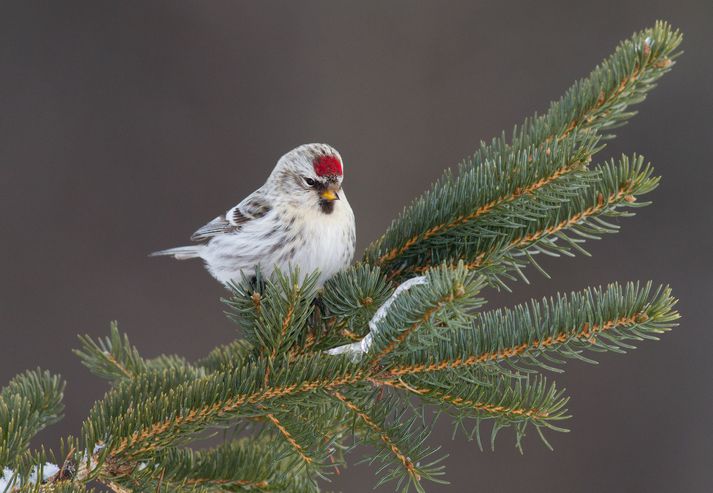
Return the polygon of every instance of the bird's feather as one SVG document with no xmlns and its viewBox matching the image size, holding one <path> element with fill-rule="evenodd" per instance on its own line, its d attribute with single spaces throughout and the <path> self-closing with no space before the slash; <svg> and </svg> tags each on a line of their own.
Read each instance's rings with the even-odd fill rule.
<svg viewBox="0 0 713 493">
<path fill-rule="evenodd" d="M 256 191 L 234 207 L 229 210 L 224 214 L 217 217 L 193 233 L 190 240 L 198 242 L 207 240 L 217 235 L 237 232 L 246 222 L 263 217 L 271 210 L 271 206 L 260 191 Z"/>
<path fill-rule="evenodd" d="M 225 233 L 235 229 L 235 227 L 227 221 L 225 215 L 221 215 L 211 221 L 197 230 L 191 235 L 190 240 L 197 242 L 207 240 L 219 234 Z"/>
<path fill-rule="evenodd" d="M 150 257 L 159 256 L 172 256 L 178 260 L 183 260 L 200 257 L 200 252 L 203 246 L 201 245 L 196 245 L 192 246 L 177 247 L 159 251 L 153 252 L 149 255 Z"/>
</svg>

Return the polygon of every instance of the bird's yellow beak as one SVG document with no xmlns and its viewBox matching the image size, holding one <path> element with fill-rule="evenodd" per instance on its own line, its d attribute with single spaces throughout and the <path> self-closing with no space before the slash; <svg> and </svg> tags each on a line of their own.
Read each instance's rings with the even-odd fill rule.
<svg viewBox="0 0 713 493">
<path fill-rule="evenodd" d="M 320 195 L 320 197 L 324 200 L 331 201 L 338 200 L 339 198 L 335 191 L 329 190 L 324 190 Z"/>
</svg>

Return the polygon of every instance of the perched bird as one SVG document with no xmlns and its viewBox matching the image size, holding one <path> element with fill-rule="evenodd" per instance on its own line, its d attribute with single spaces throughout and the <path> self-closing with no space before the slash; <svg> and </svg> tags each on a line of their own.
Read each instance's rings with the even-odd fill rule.
<svg viewBox="0 0 713 493">
<path fill-rule="evenodd" d="M 190 238 L 197 244 L 153 252 L 152 256 L 166 255 L 181 260 L 193 258 L 202 258 L 208 270 L 217 280 L 225 284 L 233 280 L 254 276 L 258 265 L 263 274 L 269 276 L 276 267 L 285 272 L 290 267 L 298 267 L 303 276 L 320 269 L 319 286 L 332 276 L 350 264 L 355 251 L 355 218 L 342 188 L 343 162 L 339 153 L 327 144 L 306 144 L 292 150 L 280 158 L 265 184 L 235 206 L 197 230 Z"/>
</svg>

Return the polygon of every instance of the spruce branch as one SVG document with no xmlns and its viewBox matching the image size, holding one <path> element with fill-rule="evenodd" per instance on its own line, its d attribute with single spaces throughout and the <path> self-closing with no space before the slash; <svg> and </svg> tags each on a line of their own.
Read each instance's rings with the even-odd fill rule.
<svg viewBox="0 0 713 493">
<path fill-rule="evenodd" d="M 113 416 L 103 436 L 124 436 L 120 442 L 106 445 L 114 454 L 139 460 L 146 455 L 173 445 L 182 438 L 231 419 L 264 413 L 275 399 L 291 397 L 302 403 L 308 393 L 313 398 L 320 389 L 337 389 L 369 381 L 375 383 L 400 379 L 405 389 L 422 387 L 425 381 L 409 382 L 404 376 L 430 373 L 438 381 L 453 380 L 444 370 L 479 365 L 488 366 L 508 358 L 519 358 L 532 365 L 539 365 L 537 356 L 549 350 L 563 356 L 578 357 L 583 347 L 598 350 L 616 350 L 634 339 L 649 338 L 670 328 L 678 315 L 672 308 L 674 302 L 667 289 L 652 290 L 650 284 L 642 288 L 632 284 L 623 289 L 613 284 L 608 290 L 590 290 L 517 308 L 511 312 L 501 310 L 477 315 L 471 327 L 453 326 L 440 328 L 443 334 L 425 349 L 414 349 L 401 355 L 399 360 L 384 369 L 350 363 L 342 358 L 319 355 L 300 358 L 301 367 L 293 367 L 297 362 L 274 368 L 271 377 L 275 380 L 268 386 L 264 381 L 265 366 L 258 363 L 252 368 L 227 374 L 220 372 L 195 381 L 167 380 L 166 372 L 150 381 L 145 376 L 132 384 L 122 384 L 110 392 L 100 409 Z M 525 392 L 528 396 L 538 396 L 553 405 L 552 415 L 557 418 L 560 401 L 550 400 L 561 395 L 549 390 L 536 394 Z M 161 388 L 173 398 L 150 399 Z M 95 410 L 89 418 L 92 423 L 100 422 Z M 534 319 L 541 322 L 522 333 Z M 125 412 L 127 402 L 132 402 L 135 409 Z M 475 397 L 459 395 L 464 400 L 475 401 Z M 88 443 L 96 443 L 98 438 L 88 438 Z M 160 416 L 169 416 L 169 419 L 155 420 Z M 508 395 L 523 395 L 522 390 Z M 93 427 L 94 437 L 101 436 Z"/>
<path fill-rule="evenodd" d="M 421 274 L 443 262 L 455 263 L 459 260 L 464 260 L 468 269 L 485 269 L 485 274 L 491 276 L 491 282 L 503 285 L 501 278 L 514 270 L 525 279 L 522 269 L 528 261 L 542 270 L 531 255 L 539 253 L 554 255 L 571 255 L 573 250 L 587 253 L 580 245 L 586 239 L 598 239 L 598 234 L 617 232 L 618 227 L 596 219 L 606 217 L 624 217 L 628 215 L 622 209 L 646 206 L 648 202 L 637 202 L 637 196 L 648 193 L 658 186 L 659 178 L 653 176 L 651 165 L 645 165 L 642 157 L 635 155 L 632 159 L 622 156 L 618 162 L 610 161 L 587 172 L 575 194 L 568 188 L 566 197 L 554 198 L 537 193 L 522 197 L 507 210 L 500 211 L 496 227 L 483 234 L 449 242 L 437 250 L 431 249 L 417 264 L 410 266 L 406 265 L 391 273 L 392 277 Z M 576 238 L 566 235 L 567 231 L 574 232 Z"/>
<path fill-rule="evenodd" d="M 355 415 L 358 424 L 364 425 L 366 433 L 362 434 L 361 439 L 375 446 L 378 452 L 371 457 L 364 460 L 370 463 L 383 462 L 379 472 L 383 474 L 376 487 L 391 481 L 396 481 L 395 490 L 407 491 L 411 485 L 419 492 L 425 491 L 420 483 L 422 479 L 441 482 L 437 477 L 444 474 L 443 466 L 439 464 L 445 457 L 430 459 L 438 450 L 424 444 L 429 434 L 428 428 L 419 425 L 419 416 L 413 415 L 409 416 L 405 409 L 399 409 L 399 402 L 393 398 L 375 402 L 372 398 L 363 404 L 336 390 L 331 394 L 350 411 Z"/>
<path fill-rule="evenodd" d="M 305 450 L 306 447 L 302 446 L 293 435 L 284 425 L 281 421 L 276 418 L 274 414 L 268 413 L 266 416 L 284 438 L 292 447 L 297 454 L 307 466 L 315 461 Z"/>
<path fill-rule="evenodd" d="M 367 264 L 359 264 L 337 274 L 326 283 L 321 299 L 324 304 L 327 317 L 333 317 L 334 322 L 329 331 L 333 333 L 337 329 L 341 335 L 349 339 L 358 339 L 365 336 L 368 329 L 368 323 L 377 311 L 393 293 L 393 288 L 386 280 L 379 267 L 374 267 Z M 338 343 L 335 341 L 329 341 L 332 347 Z"/>
<path fill-rule="evenodd" d="M 135 378 L 138 375 L 151 370 L 165 370 L 174 369 L 183 370 L 192 367 L 185 358 L 175 355 L 162 355 L 156 358 L 145 360 L 139 353 L 136 347 L 131 344 L 127 335 L 120 333 L 116 322 L 111 323 L 109 337 L 100 338 L 95 341 L 87 335 L 79 336 L 81 348 L 73 351 L 80 359 L 83 365 L 96 375 L 114 382 Z M 199 369 L 193 369 L 198 374 Z"/>
<path fill-rule="evenodd" d="M 211 491 L 279 491 L 290 490 L 299 491 L 316 490 L 314 484 L 303 475 L 294 474 L 296 465 L 294 459 L 286 458 L 284 448 L 265 438 L 243 439 L 227 442 L 217 447 L 206 450 L 197 451 L 187 448 L 171 448 L 160 453 L 149 463 L 144 463 L 137 466 L 140 470 L 125 479 L 136 482 L 151 491 L 175 491 L 179 488 L 183 488 L 187 491 L 194 491 L 199 488 Z"/>
<path fill-rule="evenodd" d="M 479 368 L 465 368 L 382 380 L 382 383 L 417 395 L 423 399 L 440 405 L 447 404 L 457 409 L 450 412 L 460 416 L 480 420 L 494 419 L 503 426 L 516 425 L 524 428 L 528 423 L 538 427 L 542 426 L 563 431 L 553 424 L 569 417 L 564 407 L 569 399 L 553 384 L 549 384 L 543 376 L 523 376 L 511 377 L 507 375 L 488 373 Z"/>
<path fill-rule="evenodd" d="M 425 194 L 402 212 L 382 237 L 367 248 L 365 261 L 389 268 L 392 277 L 399 276 L 405 268 L 421 266 L 424 254 L 439 258 L 432 264 L 437 264 L 448 256 L 440 250 L 443 245 L 453 245 L 451 235 L 465 237 L 462 241 L 475 241 L 479 232 L 478 223 L 497 211 L 515 203 L 520 197 L 537 192 L 554 193 L 553 187 L 571 177 L 571 173 L 584 167 L 601 147 L 599 139 L 613 137 L 608 131 L 622 124 L 634 114 L 629 107 L 642 101 L 660 77 L 672 67 L 682 36 L 665 22 L 658 22 L 654 28 L 641 31 L 619 45 L 615 52 L 586 78 L 574 84 L 558 102 L 552 104 L 545 115 L 528 119 L 514 132 L 510 143 L 505 136 L 484 145 L 469 159 L 462 162 L 457 176 L 448 172 Z"/>
<path fill-rule="evenodd" d="M 557 203 L 574 195 L 587 182 L 586 168 L 595 152 L 602 148 L 596 135 L 582 143 L 577 135 L 570 135 L 561 142 L 555 143 L 543 150 L 534 145 L 524 150 L 512 150 L 492 161 L 488 161 L 477 167 L 463 168 L 457 177 L 449 171 L 402 214 L 405 230 L 392 234 L 408 238 L 401 247 L 394 248 L 374 261 L 388 269 L 390 278 L 398 277 L 407 265 L 422 266 L 424 261 L 437 264 L 432 258 L 437 255 L 441 258 L 449 256 L 440 249 L 447 247 L 456 248 L 460 245 L 466 245 L 476 238 L 497 236 L 497 231 L 505 227 L 517 227 L 518 223 L 512 223 L 502 216 L 513 209 L 518 210 L 517 205 L 524 198 L 534 196 L 549 203 Z M 542 214 L 542 210 L 534 210 L 535 214 Z M 366 250 L 368 254 L 375 245 Z"/>
<path fill-rule="evenodd" d="M 58 375 L 53 375 L 46 371 L 38 369 L 24 372 L 11 380 L 0 392 L 0 471 L 4 467 L 10 467 L 15 466 L 20 455 L 27 451 L 30 441 L 38 432 L 61 419 L 64 406 L 62 401 L 65 383 Z"/>
<path fill-rule="evenodd" d="M 233 296 L 224 302 L 232 309 L 230 316 L 241 326 L 247 339 L 259 354 L 268 354 L 273 358 L 289 349 L 300 335 L 312 310 L 312 302 L 316 294 L 317 273 L 312 273 L 301 281 L 299 271 L 295 270 L 287 275 L 278 272 L 270 279 L 261 278 L 254 282 L 244 279 L 242 283 L 231 285 Z"/>
<path fill-rule="evenodd" d="M 382 452 L 399 462 L 399 472 L 405 467 L 402 457 L 427 457 L 416 454 L 426 435 L 410 428 L 415 422 L 401 414 L 390 425 L 373 417 L 375 399 L 366 397 L 364 384 L 385 385 L 456 408 L 458 420 L 473 416 L 478 424 L 482 419 L 495 418 L 496 429 L 514 425 L 519 441 L 527 424 L 560 430 L 549 421 L 564 418 L 562 407 L 565 401 L 559 392 L 534 379 L 532 384 L 516 378 L 512 389 L 501 380 L 487 385 L 488 373 L 467 375 L 458 371 L 480 366 L 486 373 L 502 360 L 518 358 L 535 366 L 539 356 L 549 351 L 559 355 L 580 358 L 581 349 L 611 350 L 629 346 L 628 340 L 653 337 L 671 327 L 677 316 L 668 290 L 629 285 L 624 289 L 614 286 L 606 290 L 590 290 L 509 310 L 498 310 L 474 315 L 471 327 L 459 324 L 436 327 L 441 337 L 429 339 L 424 348 L 394 354 L 390 366 L 351 363 L 348 359 L 315 353 L 275 364 L 268 383 L 264 378 L 266 363 L 258 358 L 235 369 L 222 368 L 198 379 L 192 370 L 156 370 L 137 374 L 134 379 L 118 382 L 97 405 L 85 424 L 82 450 L 100 450 L 93 455 L 94 472 L 85 475 L 108 483 L 119 482 L 141 460 L 147 461 L 211 426 L 221 426 L 233 420 L 282 413 L 297 409 L 325 391 L 336 398 L 359 418 L 384 447 Z M 412 481 L 437 473 L 437 465 L 431 464 L 422 472 L 406 467 L 406 477 L 392 468 L 385 477 Z M 319 415 L 331 415 L 323 409 L 308 417 L 314 423 L 326 423 Z M 408 311 L 408 307 L 394 304 L 391 309 Z M 313 451 L 313 446 L 301 445 L 306 450 Z M 402 451 L 400 456 L 394 452 L 393 446 Z M 503 376 L 493 371 L 490 378 Z"/>
<path fill-rule="evenodd" d="M 305 477 L 311 479 L 316 484 L 317 478 L 326 479 L 335 473 L 343 462 L 342 452 L 348 448 L 344 441 L 348 428 L 345 424 L 348 420 L 347 413 L 331 401 L 326 393 L 318 392 L 310 396 L 309 400 L 295 401 L 284 404 L 265 414 L 267 418 L 264 430 L 272 436 L 277 436 L 277 441 L 284 439 L 286 447 L 296 458 L 294 467 L 300 470 L 304 469 Z M 260 407 L 267 410 L 267 406 Z"/>
<path fill-rule="evenodd" d="M 676 301 L 667 287 L 654 288 L 650 282 L 641 287 L 638 283 L 628 283 L 623 287 L 618 284 L 611 284 L 606 288 L 593 288 L 528 303 L 509 309 L 501 309 L 477 314 L 471 327 L 450 329 L 439 342 L 424 350 L 415 349 L 386 371 L 391 377 L 434 372 L 442 370 L 480 365 L 487 366 L 510 360 L 552 370 L 551 362 L 562 363 L 561 358 L 574 358 L 591 362 L 581 354 L 583 350 L 623 352 L 634 347 L 629 342 L 654 338 L 675 326 L 679 315 L 674 309 Z M 543 363 L 542 357 L 549 357 Z"/>
<path fill-rule="evenodd" d="M 109 337 L 100 339 L 96 342 L 88 336 L 79 336 L 82 348 L 74 351 L 86 367 L 96 375 L 110 380 L 131 379 L 137 374 L 145 371 L 147 365 L 135 347 L 131 345 L 127 335 L 120 335 L 116 321 L 111 323 Z"/>
<path fill-rule="evenodd" d="M 526 282 L 527 280 L 522 270 L 528 261 L 536 266 L 538 270 L 547 275 L 533 256 L 539 254 L 554 256 L 566 255 L 573 256 L 577 252 L 589 255 L 582 245 L 588 239 L 599 239 L 602 234 L 618 232 L 619 227 L 604 220 L 608 217 L 628 217 L 634 214 L 625 209 L 644 207 L 651 202 L 637 202 L 638 197 L 655 189 L 660 179 L 652 175 L 653 170 L 649 165 L 645 165 L 642 156 L 627 157 L 623 155 L 618 162 L 611 161 L 592 170 L 591 174 L 594 179 L 573 198 L 552 208 L 547 216 L 524 222 L 521 228 L 513 229 L 494 240 L 485 240 L 476 246 L 468 257 L 467 268 L 477 270 L 503 284 L 501 277 L 511 278 L 508 273 L 515 270 Z M 537 207 L 537 198 L 533 197 L 523 208 Z M 417 273 L 424 268 L 416 268 Z"/>
<path fill-rule="evenodd" d="M 241 365 L 243 362 L 254 350 L 253 346 L 245 339 L 237 339 L 227 344 L 218 346 L 214 349 L 206 356 L 195 362 L 196 366 L 201 367 L 208 371 L 215 371 L 226 368 L 233 368 Z"/>
<path fill-rule="evenodd" d="M 371 362 L 380 364 L 391 353 L 397 351 L 399 347 L 415 336 L 455 324 L 461 323 L 467 312 L 478 308 L 484 304 L 484 300 L 476 297 L 483 285 L 483 278 L 478 278 L 460 265 L 454 269 L 446 268 L 435 269 L 426 274 L 423 286 L 416 287 L 404 295 L 397 298 L 384 318 L 380 320 L 376 332 L 372 331 L 373 338 Z"/>
<path fill-rule="evenodd" d="M 394 221 L 385 234 L 365 251 L 364 261 L 334 276 L 317 290 L 318 272 L 302 276 L 297 270 L 235 281 L 227 300 L 228 316 L 239 324 L 243 337 L 216 349 L 194 363 L 179 356 L 143 357 L 114 323 L 107 338 L 81 337 L 77 356 L 91 372 L 112 382 L 110 389 L 92 408 L 77 439 L 68 438 L 59 455 L 27 449 L 32 436 L 61 417 L 63 381 L 39 369 L 16 377 L 0 393 L 0 493 L 81 492 L 95 480 L 113 492 L 320 491 L 320 485 L 345 462 L 344 455 L 360 443 L 374 446 L 366 461 L 377 464 L 378 485 L 393 481 L 396 491 L 424 490 L 424 481 L 442 482 L 442 458 L 428 440 L 433 424 L 424 418 L 431 409 L 452 416 L 456 431 L 462 428 L 482 446 L 481 424 L 491 422 L 490 447 L 501 429 L 512 428 L 518 450 L 526 431 L 534 429 L 548 447 L 544 431 L 563 431 L 569 397 L 540 372 L 560 372 L 569 359 L 593 363 L 592 353 L 608 351 L 621 353 L 674 327 L 679 316 L 668 287 L 634 283 L 587 289 L 507 308 L 485 310 L 484 287 L 505 287 L 531 264 L 545 274 L 536 257 L 587 254 L 583 243 L 620 229 L 610 218 L 630 217 L 635 209 L 648 204 L 639 198 L 654 189 L 660 180 L 639 155 L 591 165 L 613 130 L 634 115 L 631 106 L 641 102 L 675 60 L 681 35 L 663 22 L 632 36 L 586 78 L 578 82 L 542 116 L 529 118 L 511 133 L 482 146 L 453 173 L 449 171 Z M 227 439 L 215 448 L 194 451 L 189 445 L 223 430 Z"/>
<path fill-rule="evenodd" d="M 297 358 L 290 362 L 283 360 L 272 363 L 269 381 L 265 379 L 269 362 L 263 357 L 236 369 L 216 372 L 194 380 L 188 372 L 165 371 L 160 373 L 149 373 L 135 380 L 119 386 L 109 392 L 106 397 L 95 406 L 85 424 L 83 435 L 87 448 L 97 443 L 105 443 L 107 448 L 116 454 L 123 454 L 138 458 L 144 454 L 170 446 L 180 439 L 192 436 L 208 427 L 226 423 L 241 416 L 251 416 L 258 412 L 257 406 L 267 404 L 277 398 L 312 393 L 320 389 L 357 382 L 363 378 L 361 369 L 344 359 L 315 354 Z"/>
<path fill-rule="evenodd" d="M 516 376 L 488 374 L 477 368 L 460 368 L 427 374 L 404 376 L 383 383 L 414 393 L 426 402 L 432 403 L 449 414 L 453 419 L 456 431 L 462 428 L 468 438 L 472 439 L 475 433 L 479 447 L 482 451 L 481 426 L 483 422 L 490 421 L 494 423 L 491 429 L 490 446 L 494 451 L 496 435 L 504 428 L 513 428 L 515 433 L 515 444 L 519 451 L 523 454 L 522 439 L 526 433 L 528 426 L 532 425 L 545 445 L 552 449 L 542 429 L 564 432 L 569 431 L 557 424 L 570 417 L 565 407 L 569 398 L 553 384 L 548 385 L 546 378 L 539 376 Z M 467 430 L 469 421 L 473 424 L 470 431 Z"/>
</svg>

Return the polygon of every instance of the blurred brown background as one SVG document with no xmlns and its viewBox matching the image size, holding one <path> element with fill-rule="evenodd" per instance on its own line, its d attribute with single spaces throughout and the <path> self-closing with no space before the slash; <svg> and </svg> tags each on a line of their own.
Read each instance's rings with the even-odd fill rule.
<svg viewBox="0 0 713 493">
<path fill-rule="evenodd" d="M 622 233 L 588 245 L 594 258 L 547 259 L 551 282 L 531 270 L 532 285 L 517 284 L 511 297 L 491 293 L 493 306 L 615 280 L 650 279 L 673 284 L 684 317 L 681 326 L 657 343 L 648 342 L 627 356 L 603 354 L 597 367 L 571 362 L 565 375 L 555 377 L 572 394 L 570 434 L 549 433 L 554 453 L 530 436 L 523 457 L 513 447 L 512 434 L 503 433 L 493 454 L 459 438 L 452 442 L 444 420 L 434 439 L 445 443 L 450 487 L 428 485 L 428 491 L 570 492 L 631 491 L 712 491 L 713 438 L 710 350 L 712 346 L 711 195 L 713 140 L 713 4 L 708 1 L 518 2 L 217 2 L 3 2 L 0 6 L 0 340 L 0 381 L 39 364 L 68 378 L 66 419 L 39 437 L 52 446 L 62 434 L 77 433 L 89 407 L 107 387 L 87 372 L 69 350 L 77 346 L 76 333 L 107 334 L 110 320 L 116 319 L 144 354 L 179 353 L 195 358 L 235 335 L 218 300 L 226 292 L 196 263 L 147 258 L 147 252 L 184 243 L 192 231 L 260 186 L 280 154 L 303 142 L 322 141 L 338 147 L 346 162 L 346 189 L 357 216 L 359 250 L 379 235 L 402 206 L 478 145 L 558 98 L 574 79 L 585 75 L 625 37 L 663 17 L 685 32 L 684 56 L 599 158 L 637 151 L 650 159 L 664 178 L 651 206 L 623 223 Z M 370 491 L 375 479 L 367 466 L 351 466 L 334 485 L 346 492 Z"/>
</svg>

